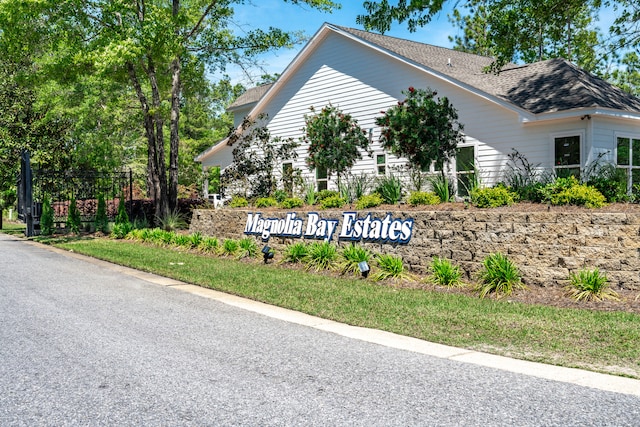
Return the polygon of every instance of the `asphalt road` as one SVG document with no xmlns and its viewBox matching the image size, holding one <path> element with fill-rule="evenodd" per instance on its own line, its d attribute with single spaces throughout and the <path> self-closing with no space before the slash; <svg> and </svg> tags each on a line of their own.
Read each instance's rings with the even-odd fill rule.
<svg viewBox="0 0 640 427">
<path fill-rule="evenodd" d="M 315 426 L 640 426 L 640 398 L 436 357 L 362 341 L 248 311 L 170 286 L 162 286 L 101 265 L 81 260 L 0 234 L 0 426 L 188 425 Z"/>
</svg>

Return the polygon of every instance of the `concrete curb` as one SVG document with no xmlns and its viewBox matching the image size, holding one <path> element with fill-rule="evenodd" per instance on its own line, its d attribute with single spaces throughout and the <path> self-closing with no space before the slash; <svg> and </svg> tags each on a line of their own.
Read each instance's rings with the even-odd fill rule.
<svg viewBox="0 0 640 427">
<path fill-rule="evenodd" d="M 582 370 L 526 361 L 433 343 L 384 331 L 348 325 L 232 295 L 126 267 L 32 241 L 27 242 L 60 254 L 78 259 L 159 285 L 169 287 L 273 318 L 306 326 L 347 337 L 398 349 L 415 352 L 427 355 L 511 372 L 556 381 L 574 384 L 610 392 L 632 395 L 640 397 L 640 380 Z"/>
</svg>

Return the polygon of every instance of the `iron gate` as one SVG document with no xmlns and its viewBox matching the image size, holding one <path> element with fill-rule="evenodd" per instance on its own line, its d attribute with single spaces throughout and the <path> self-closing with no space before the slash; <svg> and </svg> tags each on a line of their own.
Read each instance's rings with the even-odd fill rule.
<svg viewBox="0 0 640 427">
<path fill-rule="evenodd" d="M 131 170 L 124 172 L 75 171 L 71 170 L 60 171 L 37 169 L 31 169 L 29 152 L 25 151 L 21 157 L 21 171 L 18 180 L 18 216 L 27 226 L 25 232 L 27 236 L 34 236 L 39 229 L 40 217 L 42 213 L 42 205 L 45 197 L 49 198 L 54 214 L 54 222 L 60 225 L 66 222 L 70 200 L 75 199 L 83 223 L 88 224 L 94 220 L 97 209 L 97 199 L 100 194 L 104 196 L 107 209 L 107 216 L 111 221 L 115 218 L 121 197 L 125 198 L 128 214 L 131 216 L 133 182 Z"/>
</svg>

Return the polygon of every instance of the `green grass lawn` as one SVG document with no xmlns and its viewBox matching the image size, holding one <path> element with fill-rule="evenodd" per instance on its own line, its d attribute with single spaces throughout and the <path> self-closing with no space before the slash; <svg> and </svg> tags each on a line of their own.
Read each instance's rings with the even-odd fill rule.
<svg viewBox="0 0 640 427">
<path fill-rule="evenodd" d="M 536 306 L 432 290 L 404 289 L 360 279 L 343 278 L 286 268 L 272 264 L 265 265 L 258 259 L 252 261 L 227 259 L 171 248 L 147 245 L 138 242 L 104 239 L 60 240 L 52 242 L 60 247 L 94 257 L 206 287 L 348 324 L 383 330 L 444 344 L 529 360 L 640 378 L 640 316 L 636 314 Z"/>
</svg>

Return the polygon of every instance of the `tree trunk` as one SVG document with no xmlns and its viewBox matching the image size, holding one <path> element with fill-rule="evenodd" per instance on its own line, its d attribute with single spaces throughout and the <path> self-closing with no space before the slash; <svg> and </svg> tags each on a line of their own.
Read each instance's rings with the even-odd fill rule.
<svg viewBox="0 0 640 427">
<path fill-rule="evenodd" d="M 159 126 L 150 110 L 149 103 L 140 83 L 133 63 L 128 63 L 127 68 L 130 79 L 135 90 L 143 112 L 145 133 L 147 140 L 148 155 L 147 174 L 148 197 L 152 199 L 154 204 L 154 213 L 157 218 L 163 218 L 166 214 L 167 210 L 166 197 L 166 174 L 163 179 L 164 161 L 164 156 L 163 151 L 158 153 L 158 147 L 163 147 L 163 143 L 159 144 L 157 132 Z M 162 164 L 157 160 L 162 159 Z M 163 187 L 164 189 L 164 198 L 163 195 Z"/>
<path fill-rule="evenodd" d="M 154 200 L 155 208 L 155 217 L 158 219 L 166 218 L 169 212 L 167 188 L 167 181 L 165 160 L 164 147 L 164 121 L 162 117 L 161 106 L 161 100 L 159 88 L 156 75 L 155 66 L 152 60 L 149 57 L 147 72 L 151 89 L 152 97 L 152 103 L 154 111 L 152 118 L 154 123 L 155 133 L 155 150 L 154 165 L 157 172 L 157 179 L 155 183 L 158 191 Z"/>
<path fill-rule="evenodd" d="M 169 172 L 169 186 L 168 193 L 170 210 L 173 211 L 177 209 L 178 190 L 178 166 L 179 144 L 179 130 L 180 108 L 181 84 L 181 70 L 180 55 L 177 53 L 171 64 L 172 76 L 171 103 L 170 130 L 170 149 Z M 172 0 L 172 15 L 174 20 L 178 18 L 180 7 L 180 0 Z M 178 26 L 176 23 L 174 35 L 180 37 Z"/>
<path fill-rule="evenodd" d="M 181 66 L 179 58 L 175 58 L 172 62 L 172 81 L 171 104 L 170 133 L 170 160 L 169 183 L 169 206 L 172 211 L 176 209 L 177 205 L 178 191 L 178 164 L 179 142 L 179 128 L 181 82 L 180 80 Z"/>
</svg>

